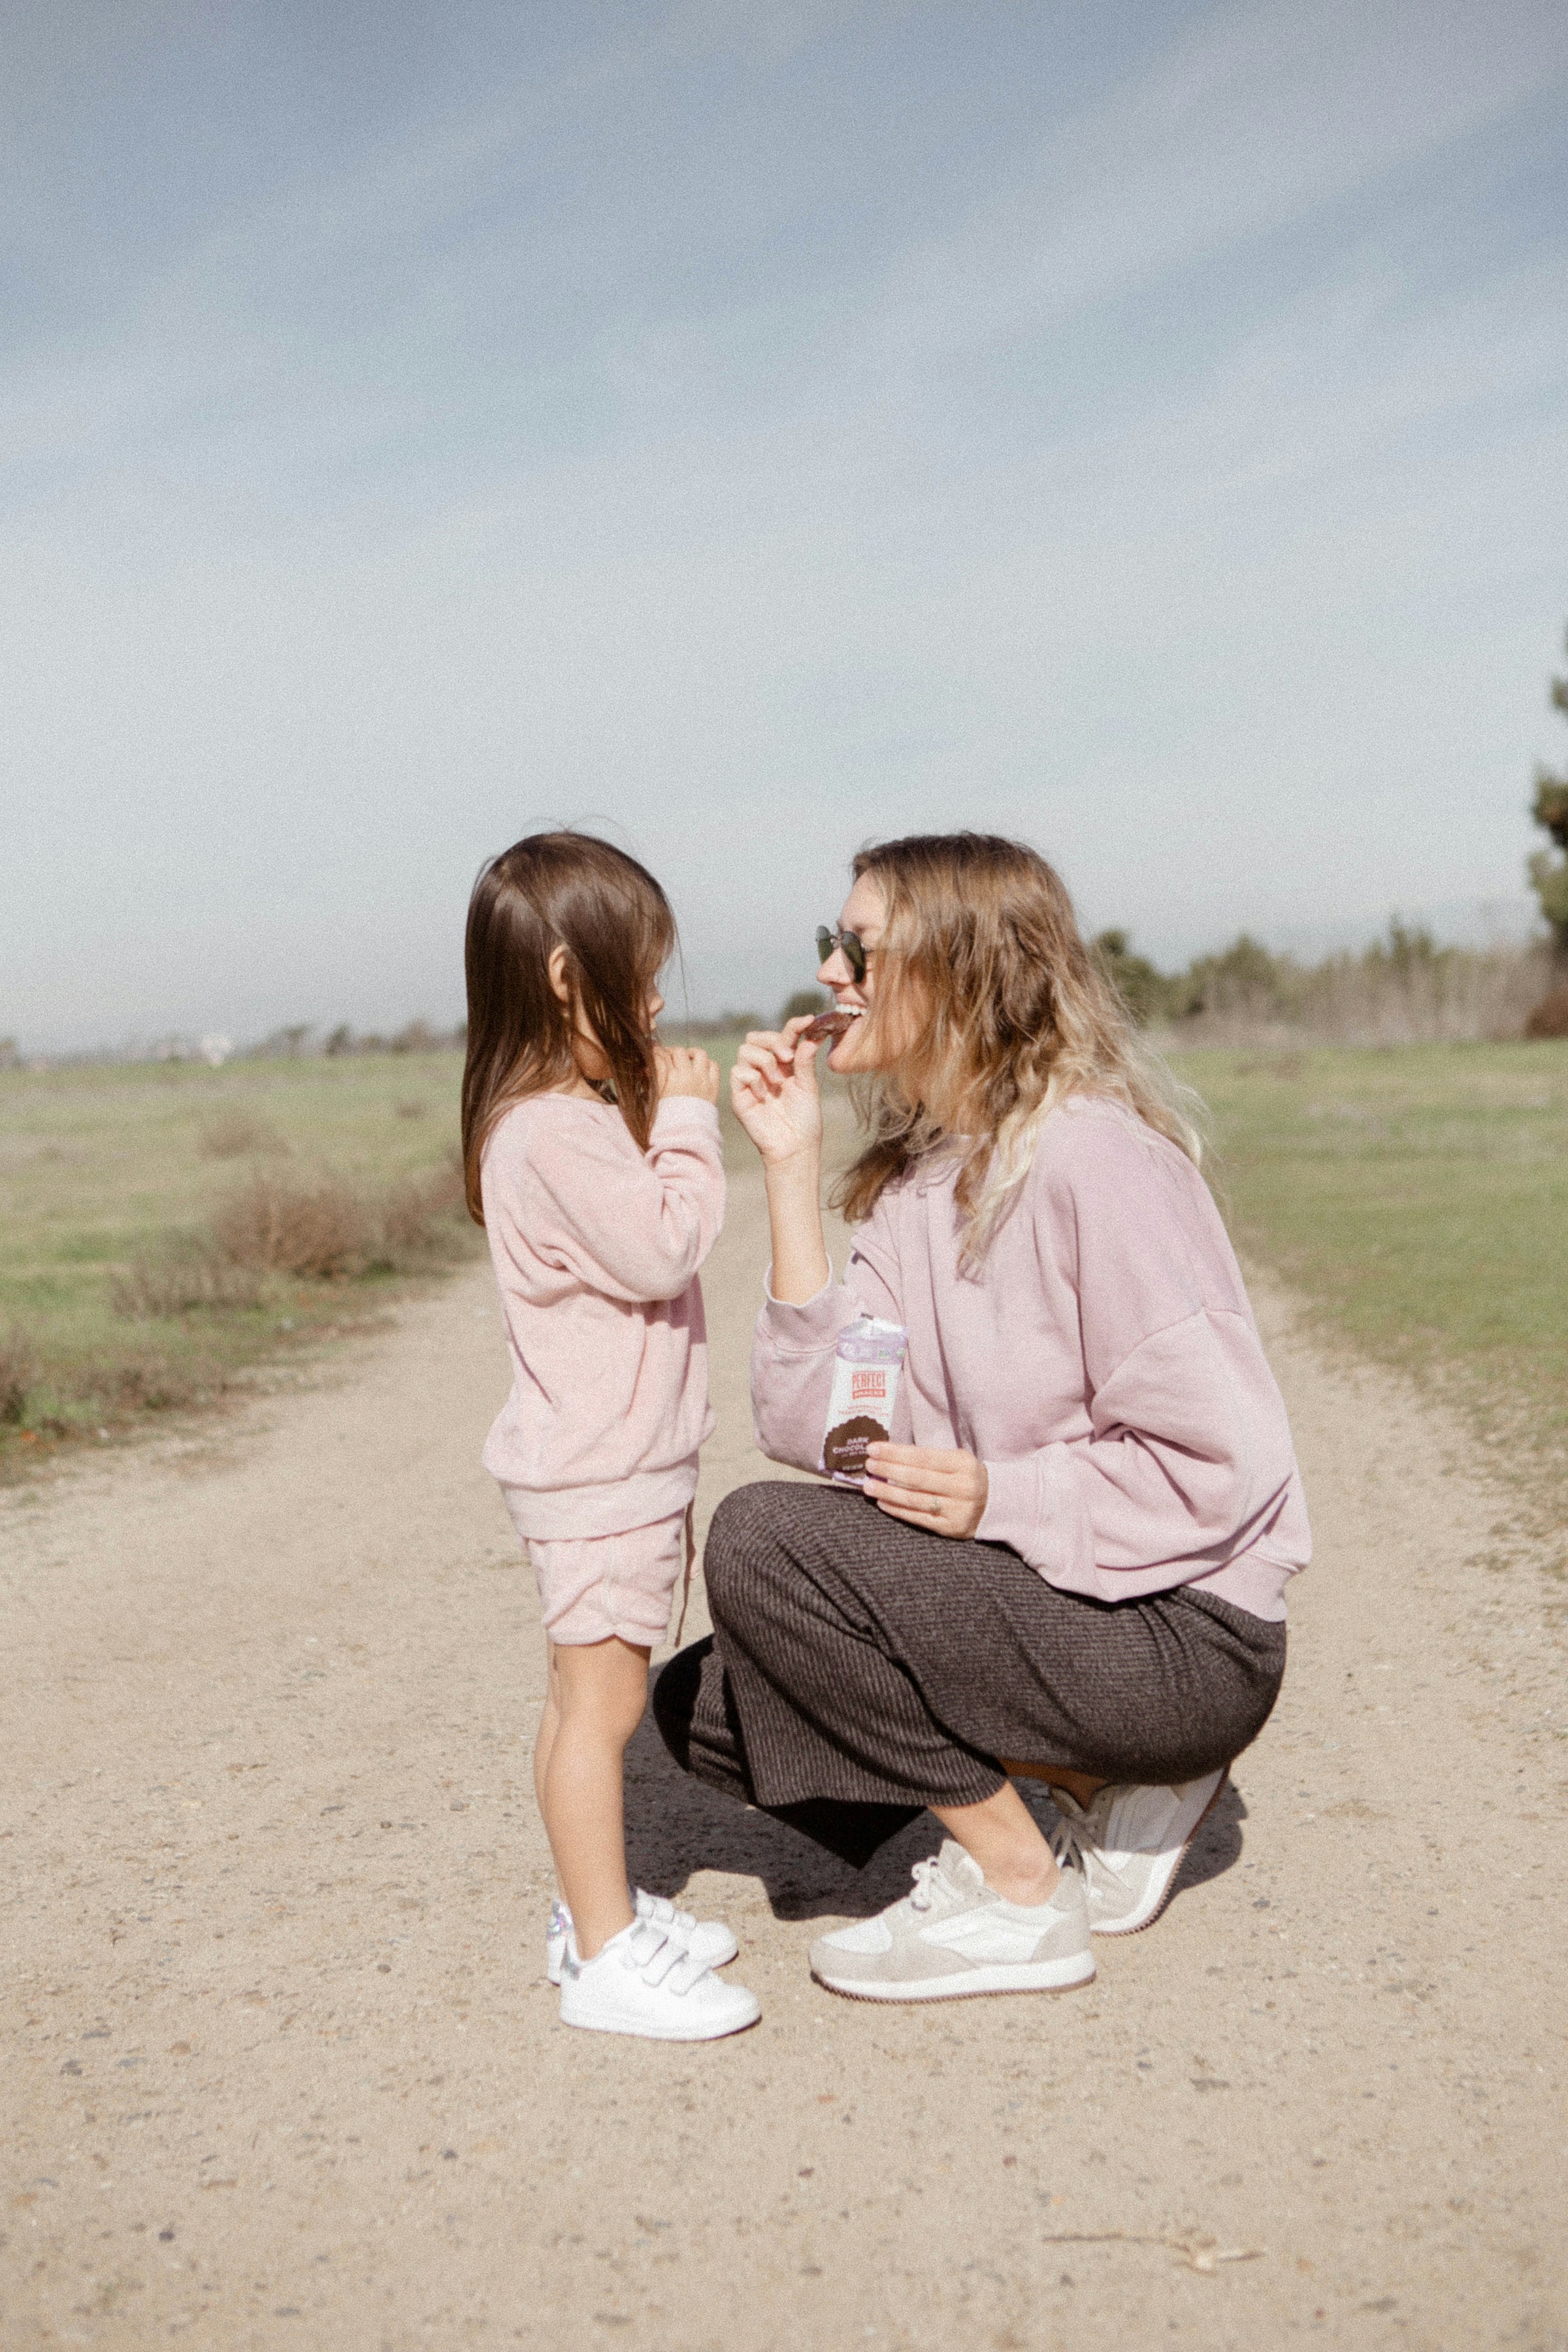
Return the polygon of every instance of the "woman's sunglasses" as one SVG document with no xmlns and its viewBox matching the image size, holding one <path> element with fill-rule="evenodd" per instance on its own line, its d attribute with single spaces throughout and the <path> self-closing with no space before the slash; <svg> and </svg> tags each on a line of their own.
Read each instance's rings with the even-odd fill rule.
<svg viewBox="0 0 1568 2352">
<path fill-rule="evenodd" d="M 859 984 L 865 981 L 868 966 L 868 953 L 858 935 L 847 929 L 833 929 L 822 925 L 816 929 L 816 938 L 819 964 L 826 962 L 836 949 L 842 951 L 855 982 Z"/>
</svg>

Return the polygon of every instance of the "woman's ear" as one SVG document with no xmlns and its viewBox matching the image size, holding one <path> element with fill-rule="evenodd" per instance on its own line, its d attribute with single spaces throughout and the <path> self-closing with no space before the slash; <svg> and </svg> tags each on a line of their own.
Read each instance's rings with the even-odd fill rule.
<svg viewBox="0 0 1568 2352">
<path fill-rule="evenodd" d="M 552 991 L 562 1004 L 570 1007 L 572 1001 L 572 992 L 566 974 L 567 950 L 564 945 L 557 944 L 550 952 L 547 968 Z"/>
</svg>

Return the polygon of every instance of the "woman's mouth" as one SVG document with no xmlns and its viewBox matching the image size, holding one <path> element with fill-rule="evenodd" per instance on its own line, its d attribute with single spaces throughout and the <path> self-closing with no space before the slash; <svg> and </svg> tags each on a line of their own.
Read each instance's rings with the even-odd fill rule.
<svg viewBox="0 0 1568 2352">
<path fill-rule="evenodd" d="M 838 1003 L 830 1010 L 816 1017 L 802 1034 L 803 1042 L 819 1043 L 830 1040 L 837 1045 L 848 1034 L 856 1021 L 863 1017 L 867 1008 L 862 1005 Z"/>
</svg>

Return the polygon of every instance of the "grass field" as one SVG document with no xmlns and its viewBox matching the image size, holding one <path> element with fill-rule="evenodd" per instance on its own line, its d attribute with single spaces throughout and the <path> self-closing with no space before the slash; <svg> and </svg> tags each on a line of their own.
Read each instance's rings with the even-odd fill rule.
<svg viewBox="0 0 1568 2352">
<path fill-rule="evenodd" d="M 1321 1326 L 1371 1356 L 1432 1377 L 1472 1412 L 1479 1438 L 1517 1444 L 1534 1502 L 1521 1505 L 1521 1527 L 1535 1537 L 1563 1528 L 1568 1511 L 1568 1042 L 1423 1046 L 1380 1050 L 1319 1049 L 1272 1056 L 1217 1051 L 1182 1055 L 1174 1066 L 1211 1106 L 1215 1148 L 1211 1172 L 1241 1248 L 1276 1268 L 1310 1302 Z"/>
<path fill-rule="evenodd" d="M 405 1281 L 479 1244 L 455 1210 L 450 1177 L 461 1056 L 445 1054 L 236 1062 L 220 1071 L 168 1064 L 0 1075 L 0 1465 L 218 1393 L 247 1365 L 366 1319 Z M 1568 1496 L 1568 1043 L 1183 1055 L 1177 1066 L 1212 1109 L 1214 1178 L 1242 1249 L 1276 1268 L 1310 1300 L 1322 1328 L 1373 1356 L 1441 1381 L 1476 1413 L 1479 1433 L 1523 1442 L 1541 1517 Z M 212 1237 L 256 1187 L 335 1185 L 368 1209 L 369 1226 L 334 1276 L 229 1265 Z M 377 1205 L 410 1198 L 426 1207 L 391 1245 Z M 726 1109 L 726 1156 L 733 1168 L 750 1150 Z M 6 1333 L 26 1377 L 5 1385 Z M 710 1041 L 727 1067 L 735 1041 Z"/>
<path fill-rule="evenodd" d="M 452 1171 L 461 1055 L 450 1054 L 243 1061 L 216 1071 L 193 1065 L 132 1065 L 0 1074 L 0 1467 L 38 1458 L 74 1438 L 96 1439 L 156 1412 L 212 1401 L 247 1366 L 372 1317 L 401 1284 L 474 1246 L 456 1209 Z M 257 1231 L 260 1213 L 302 1201 L 314 1220 L 313 1247 L 290 1248 L 289 1233 Z M 326 1278 L 289 1267 L 299 1256 L 335 1268 Z M 216 1237 L 226 1223 L 238 1262 Z"/>
</svg>

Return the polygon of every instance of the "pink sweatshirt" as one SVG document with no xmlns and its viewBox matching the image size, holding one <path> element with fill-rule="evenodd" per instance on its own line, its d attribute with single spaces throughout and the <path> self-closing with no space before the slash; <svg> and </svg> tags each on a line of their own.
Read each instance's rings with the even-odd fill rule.
<svg viewBox="0 0 1568 2352">
<path fill-rule="evenodd" d="M 961 1234 L 952 1160 L 890 1185 L 857 1236 L 845 1277 L 799 1306 L 767 1298 L 757 1322 L 751 1379 L 759 1444 L 772 1459 L 819 1468 L 837 1332 L 862 1312 L 907 1325 L 910 1341 L 893 1434 L 897 1442 L 973 1451 L 988 1465 L 989 1498 L 978 1538 L 1008 1545 L 1056 1587 L 1114 1601 L 1191 1583 L 1264 1618 L 1282 1619 L 1286 1580 L 1310 1559 L 1310 1530 L 1283 1402 L 1264 1355 L 1234 1254 L 1205 1181 L 1186 1157 L 1128 1111 L 1105 1100 L 1075 1097 L 1045 1121 L 1033 1167 L 976 1276 L 959 1269 Z"/>
<path fill-rule="evenodd" d="M 696 1491 L 699 1446 L 715 1426 L 708 1398 L 705 1322 L 698 1271 L 722 1225 L 725 1193 L 718 1112 L 698 1098 L 672 1097 L 658 1107 L 647 1155 L 639 1151 L 618 1109 L 594 1099 L 546 1094 L 522 1101 L 500 1121 L 486 1148 L 481 1174 L 482 1203 L 514 1371 L 512 1391 L 489 1433 L 481 1459 L 504 1487 L 520 1533 L 542 1539 L 620 1533 L 683 1510 Z"/>
</svg>

